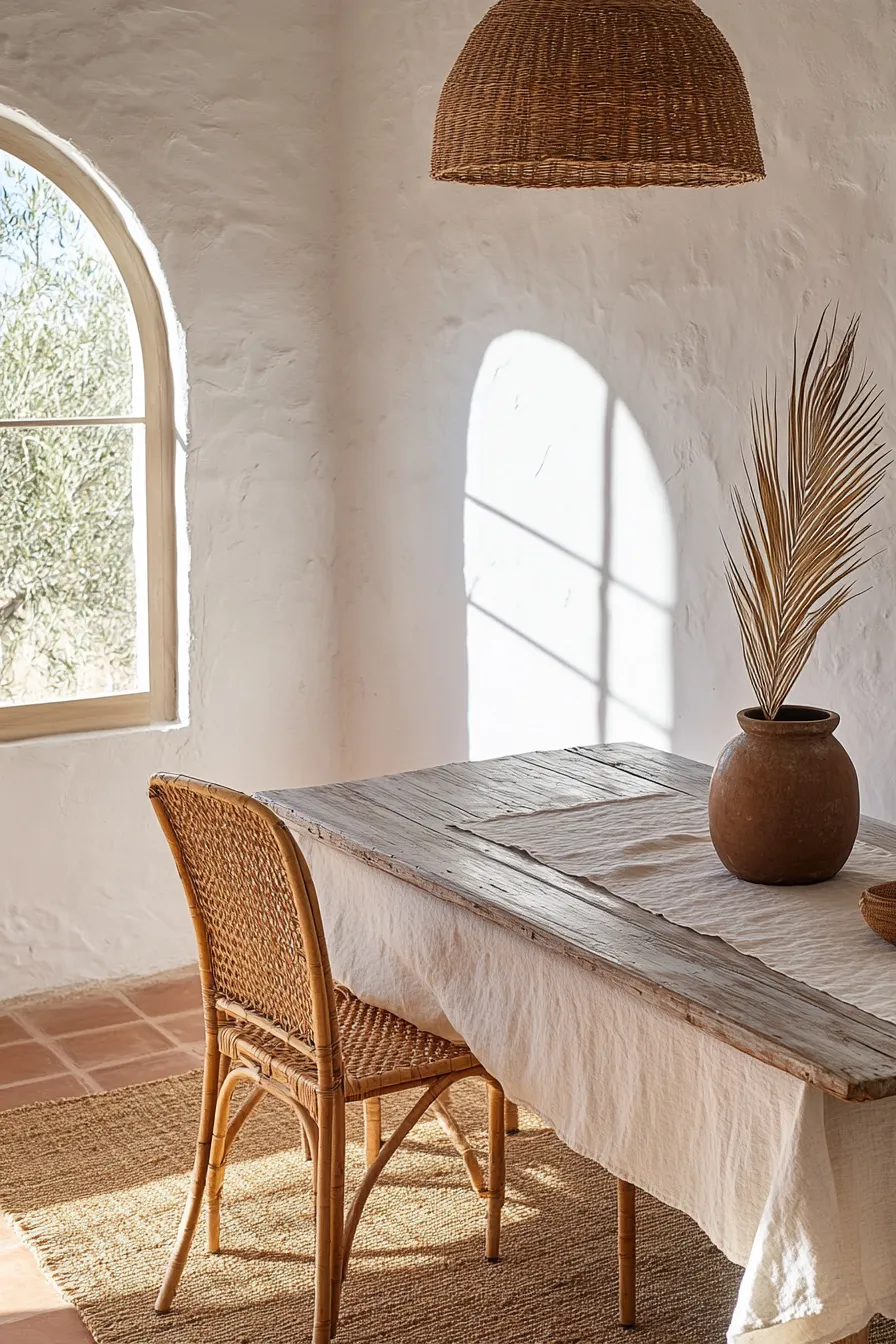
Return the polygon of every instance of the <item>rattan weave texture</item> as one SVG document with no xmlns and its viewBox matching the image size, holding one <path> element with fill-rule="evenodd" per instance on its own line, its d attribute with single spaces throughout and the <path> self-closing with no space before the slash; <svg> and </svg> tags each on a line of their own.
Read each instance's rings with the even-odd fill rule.
<svg viewBox="0 0 896 1344">
<path fill-rule="evenodd" d="M 310 1043 L 313 1039 L 312 997 L 295 900 L 274 835 L 262 817 L 212 795 L 160 784 L 155 785 L 180 839 L 181 851 L 206 928 L 216 994 L 235 1000 Z"/>
<path fill-rule="evenodd" d="M 435 179 L 520 187 L 568 187 L 672 185 L 689 186 L 736 185 L 764 178 L 765 172 L 746 84 L 736 56 L 720 31 L 691 0 L 499 0 L 473 31 L 444 86 L 437 112 L 431 170 Z"/>
<path fill-rule="evenodd" d="M 891 943 L 896 944 L 896 882 L 889 882 L 870 888 L 863 893 L 860 904 L 863 917 L 870 928 L 882 938 Z"/>
<path fill-rule="evenodd" d="M 337 996 L 337 1017 L 342 1049 L 346 1101 L 356 1101 L 444 1074 L 447 1068 L 459 1070 L 474 1069 L 478 1063 L 465 1046 L 425 1032 L 385 1010 L 371 1006 L 342 988 Z M 263 1074 L 289 1086 L 312 1114 L 316 1116 L 319 1085 L 313 1061 L 259 1029 L 241 1022 L 223 1026 L 218 1033 L 221 1052 L 243 1062 L 259 1065 Z"/>
</svg>

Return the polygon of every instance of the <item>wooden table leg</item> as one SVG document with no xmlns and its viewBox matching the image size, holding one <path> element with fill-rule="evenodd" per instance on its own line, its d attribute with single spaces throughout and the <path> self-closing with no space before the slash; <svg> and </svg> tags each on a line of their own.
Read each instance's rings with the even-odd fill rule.
<svg viewBox="0 0 896 1344">
<path fill-rule="evenodd" d="M 376 1159 L 382 1146 L 382 1124 L 381 1101 L 379 1097 L 367 1098 L 363 1103 L 364 1113 L 365 1149 L 366 1162 L 368 1166 Z"/>
<path fill-rule="evenodd" d="M 509 1101 L 505 1097 L 504 1108 L 504 1128 L 506 1134 L 516 1134 L 519 1129 L 519 1114 L 517 1105 Z"/>
<path fill-rule="evenodd" d="M 619 1320 L 621 1326 L 632 1329 L 636 1324 L 636 1237 L 635 1186 L 620 1179 L 617 1183 L 618 1225 Z"/>
<path fill-rule="evenodd" d="M 635 1186 L 619 1179 L 617 1185 L 618 1231 L 619 1311 L 619 1323 L 625 1328 L 636 1327 L 636 1233 Z M 841 1340 L 837 1344 L 870 1344 L 870 1324 L 863 1329 Z"/>
</svg>

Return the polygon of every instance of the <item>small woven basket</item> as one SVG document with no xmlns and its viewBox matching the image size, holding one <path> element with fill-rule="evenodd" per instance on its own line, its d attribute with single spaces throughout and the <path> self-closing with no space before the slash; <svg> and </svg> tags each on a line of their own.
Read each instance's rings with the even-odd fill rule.
<svg viewBox="0 0 896 1344">
<path fill-rule="evenodd" d="M 891 943 L 896 944 L 896 882 L 889 882 L 870 888 L 863 893 L 860 902 L 860 906 L 863 917 L 871 929 L 881 937 Z"/>
</svg>

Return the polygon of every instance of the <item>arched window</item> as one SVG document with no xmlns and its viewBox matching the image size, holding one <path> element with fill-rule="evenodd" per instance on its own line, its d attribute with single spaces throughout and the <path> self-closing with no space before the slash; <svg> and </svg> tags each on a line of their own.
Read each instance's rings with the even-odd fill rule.
<svg viewBox="0 0 896 1344">
<path fill-rule="evenodd" d="M 160 294 L 129 216 L 95 175 L 55 140 L 12 116 L 0 116 L 0 741 L 52 733 L 143 725 L 176 717 L 176 586 L 174 484 L 174 396 L 167 322 Z"/>
</svg>

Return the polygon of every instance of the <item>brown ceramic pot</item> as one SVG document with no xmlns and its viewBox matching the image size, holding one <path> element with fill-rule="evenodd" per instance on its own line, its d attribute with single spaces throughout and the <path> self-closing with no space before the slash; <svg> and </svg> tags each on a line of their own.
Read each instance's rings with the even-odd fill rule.
<svg viewBox="0 0 896 1344">
<path fill-rule="evenodd" d="M 833 734 L 840 720 L 837 714 L 805 706 L 784 706 L 774 721 L 766 720 L 758 708 L 741 711 L 737 716 L 742 732 L 723 749 L 712 777 L 709 798 L 709 824 L 713 844 L 724 865 L 738 877 L 751 882 L 781 885 L 817 883 L 831 878 L 843 867 L 854 845 L 859 826 L 859 791 L 856 773 L 849 756 Z"/>
</svg>

